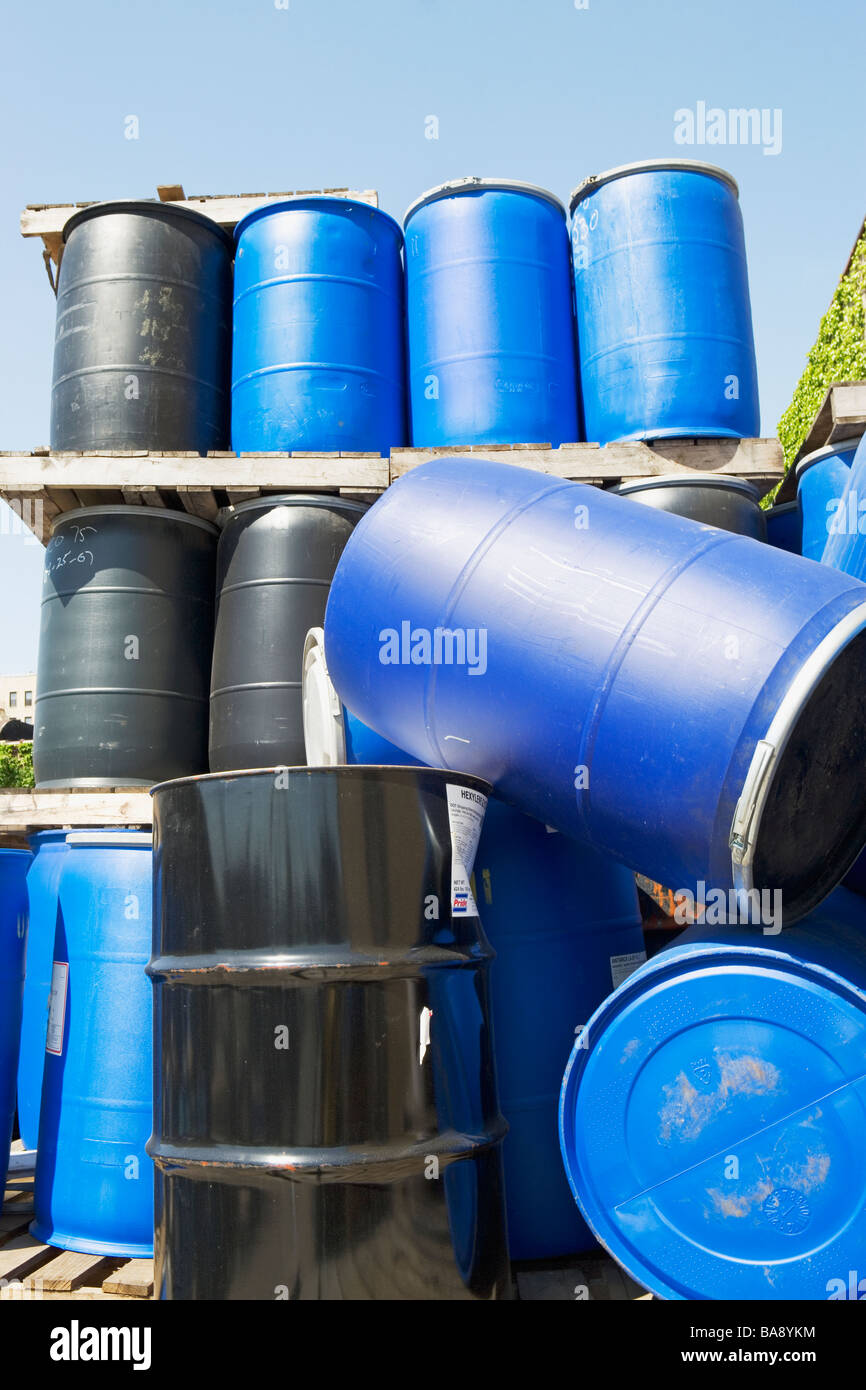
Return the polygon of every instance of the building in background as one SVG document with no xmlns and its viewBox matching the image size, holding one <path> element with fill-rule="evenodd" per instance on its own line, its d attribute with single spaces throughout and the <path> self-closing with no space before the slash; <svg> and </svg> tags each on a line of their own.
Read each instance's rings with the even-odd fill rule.
<svg viewBox="0 0 866 1390">
<path fill-rule="evenodd" d="M 36 676 L 33 672 L 22 674 L 0 674 L 0 727 L 8 720 L 17 719 L 29 724 L 33 722 L 36 691 Z"/>
</svg>

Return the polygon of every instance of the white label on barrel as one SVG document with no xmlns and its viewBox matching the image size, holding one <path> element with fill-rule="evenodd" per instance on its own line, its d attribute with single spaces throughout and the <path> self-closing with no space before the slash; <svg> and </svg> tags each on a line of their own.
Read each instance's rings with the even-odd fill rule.
<svg viewBox="0 0 866 1390">
<path fill-rule="evenodd" d="M 69 963 L 56 961 L 53 965 L 49 1005 L 49 1015 L 46 1039 L 46 1051 L 55 1055 L 62 1055 Z"/>
<path fill-rule="evenodd" d="M 478 911 L 473 895 L 470 881 L 485 811 L 487 806 L 487 796 L 470 788 L 454 784 L 447 784 L 447 797 L 452 848 L 451 904 L 452 916 L 478 916 Z"/>
<path fill-rule="evenodd" d="M 641 951 L 614 956 L 610 957 L 611 974 L 613 986 L 615 989 L 642 964 L 646 962 L 647 958 L 645 952 Z"/>
</svg>

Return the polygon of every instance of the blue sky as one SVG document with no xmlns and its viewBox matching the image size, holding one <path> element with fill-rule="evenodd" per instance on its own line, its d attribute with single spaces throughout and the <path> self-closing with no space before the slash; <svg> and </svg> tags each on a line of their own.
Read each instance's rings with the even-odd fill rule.
<svg viewBox="0 0 866 1390">
<path fill-rule="evenodd" d="M 19 238 L 18 215 L 25 204 L 154 195 L 156 183 L 182 182 L 187 193 L 273 191 L 341 185 L 379 189 L 381 206 L 398 217 L 419 192 L 447 179 L 473 174 L 515 177 L 549 187 L 563 197 L 585 175 L 640 158 L 690 154 L 729 167 L 739 180 L 746 227 L 765 435 L 775 433 L 866 210 L 862 58 L 866 43 L 866 9 L 861 0 L 725 0 L 577 0 L 476 0 L 153 0 L 22 3 L 5 10 L 2 83 L 3 175 L 0 185 L 0 449 L 21 450 L 47 443 L 54 307 L 38 243 Z M 35 669 L 42 549 L 13 533 L 5 507 L 0 518 L 0 671 Z M 766 156 L 759 145 L 684 147 L 674 141 L 676 111 L 707 107 L 781 110 L 782 150 Z M 138 116 L 139 139 L 125 139 L 125 119 Z M 426 138 L 430 115 L 438 118 L 438 140 Z"/>
</svg>

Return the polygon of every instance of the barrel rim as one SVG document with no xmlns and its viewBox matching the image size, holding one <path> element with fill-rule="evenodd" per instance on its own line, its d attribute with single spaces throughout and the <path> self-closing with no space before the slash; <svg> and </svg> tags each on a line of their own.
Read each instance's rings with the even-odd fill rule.
<svg viewBox="0 0 866 1390">
<path fill-rule="evenodd" d="M 758 739 L 735 805 L 729 837 L 733 885 L 738 891 L 747 893 L 761 886 L 754 881 L 754 860 L 762 837 L 764 813 L 790 738 L 813 696 L 837 659 L 866 629 L 866 602 L 860 602 L 829 630 L 795 674 L 776 709 L 765 734 Z M 786 912 L 786 923 L 791 925 L 819 905 L 831 890 L 826 889 L 811 899 L 807 896 Z M 862 849 L 862 845 L 851 856 L 838 878 L 840 883 Z"/>
<path fill-rule="evenodd" d="M 746 493 L 759 502 L 762 495 L 757 487 L 747 479 L 737 476 L 731 476 L 705 472 L 695 472 L 686 474 L 667 474 L 644 478 L 618 484 L 608 490 L 618 495 L 627 495 L 632 492 L 650 489 L 657 486 L 715 486 Z"/>
<path fill-rule="evenodd" d="M 428 190 L 422 194 L 408 206 L 403 218 L 404 229 L 412 215 L 422 207 L 437 200 L 467 192 L 482 191 L 506 191 L 527 194 L 549 203 L 561 211 L 564 219 L 566 215 L 565 206 L 561 199 L 549 190 L 531 183 L 517 180 L 490 178 L 478 176 L 467 176 L 462 179 L 447 181 Z"/>
<path fill-rule="evenodd" d="M 102 215 L 121 213 L 146 215 L 155 213 L 166 218 L 174 217 L 194 222 L 215 234 L 229 251 L 233 252 L 234 244 L 230 233 L 212 218 L 201 212 L 184 206 L 176 202 L 162 202 L 158 200 L 134 199 L 118 199 L 94 203 L 75 212 L 63 225 L 62 238 L 65 245 L 69 233 L 86 221 Z"/>
<path fill-rule="evenodd" d="M 150 790 L 152 798 L 158 793 L 181 786 L 211 781 L 231 782 L 242 778 L 267 777 L 272 780 L 275 773 L 303 773 L 333 777 L 337 774 L 344 778 L 350 776 L 354 779 L 363 780 L 375 773 L 380 775 L 374 780 L 381 780 L 381 773 L 417 777 L 431 773 L 469 785 L 489 797 L 493 792 L 493 785 L 477 775 L 451 769 L 422 766 L 405 766 L 386 764 L 343 764 L 332 766 L 310 766 L 305 763 L 293 766 L 276 765 L 265 768 L 238 769 L 189 775 L 156 783 Z"/>
<path fill-rule="evenodd" d="M 344 707 L 331 680 L 326 659 L 324 630 L 322 626 L 314 626 L 308 630 L 304 643 L 302 658 L 301 694 L 303 730 L 305 750 L 309 766 L 333 766 L 346 765 L 347 757 Z M 313 690 L 323 707 L 320 711 L 321 746 L 314 750 L 322 761 L 310 762 L 311 747 L 314 737 L 312 716 Z"/>
<path fill-rule="evenodd" d="M 94 847 L 98 846 L 115 848 L 120 847 L 134 848 L 148 846 L 152 846 L 153 832 L 137 831 L 120 831 L 112 834 L 97 830 L 69 831 L 66 836 L 66 843 L 69 848 Z"/>
<path fill-rule="evenodd" d="M 338 510 L 363 515 L 369 510 L 368 504 L 353 501 L 350 499 L 322 494 L 311 494 L 284 493 L 250 499 L 237 504 L 230 504 L 219 510 L 217 524 L 221 530 L 237 515 L 257 509 L 268 510 L 274 507 L 300 506 L 304 505 Z"/>
<path fill-rule="evenodd" d="M 571 192 L 568 205 L 570 214 L 574 212 L 575 207 L 588 195 L 607 183 L 636 173 L 669 171 L 678 172 L 697 172 L 713 177 L 727 185 L 739 200 L 739 187 L 737 181 L 729 171 L 708 162 L 688 159 L 670 158 L 641 161 L 614 167 L 597 175 L 586 176 Z"/>
<path fill-rule="evenodd" d="M 796 498 L 780 503 L 775 503 L 770 507 L 766 509 L 766 515 L 775 514 L 787 513 L 798 509 L 799 504 Z"/>
<path fill-rule="evenodd" d="M 62 513 L 53 519 L 51 530 L 51 537 L 59 526 L 68 520 L 84 516 L 105 515 L 121 515 L 128 517 L 152 516 L 168 520 L 184 522 L 197 526 L 215 535 L 219 534 L 218 527 L 205 519 L 188 513 L 167 508 L 118 504 L 98 504 L 94 506 L 77 508 Z"/>
<path fill-rule="evenodd" d="M 823 458 L 831 457 L 851 449 L 857 450 L 863 438 L 863 433 L 855 436 L 851 436 L 832 444 L 826 445 L 803 456 L 794 466 L 795 476 L 799 479 L 808 467 Z"/>
<path fill-rule="evenodd" d="M 334 194 L 297 194 L 287 197 L 274 199 L 253 209 L 237 222 L 234 229 L 234 242 L 238 242 L 242 233 L 255 221 L 274 212 L 296 210 L 303 204 L 339 204 L 349 208 L 356 208 L 378 216 L 395 229 L 402 245 L 403 237 L 402 228 L 396 218 L 377 206 L 352 198 L 347 198 Z"/>
<path fill-rule="evenodd" d="M 33 858 L 33 850 L 18 846 L 0 846 L 0 853 L 6 856 L 17 855 L 21 855 L 31 859 Z"/>
<path fill-rule="evenodd" d="M 847 1000 L 849 1004 L 864 1010 L 864 991 L 855 983 L 821 961 L 802 958 L 785 949 L 785 931 L 767 938 L 757 933 L 748 941 L 693 941 L 678 949 L 677 941 L 643 964 L 599 1005 L 584 1028 L 586 1035 L 598 1038 L 628 1010 L 678 980 L 704 976 L 708 965 L 723 970 L 745 965 L 768 972 L 773 978 L 780 973 L 793 985 L 821 984 Z M 577 1099 L 592 1049 L 582 1045 L 578 1037 L 568 1059 L 560 1089 L 557 1116 L 560 1147 L 568 1183 L 584 1218 L 601 1245 L 621 1263 L 634 1280 L 665 1298 L 677 1297 L 672 1280 L 677 1271 L 663 1268 L 650 1257 L 642 1257 L 637 1250 L 624 1250 L 622 1237 L 607 1208 L 597 1198 L 593 1183 L 580 1183 L 586 1171 L 579 1162 L 575 1142 Z"/>
</svg>

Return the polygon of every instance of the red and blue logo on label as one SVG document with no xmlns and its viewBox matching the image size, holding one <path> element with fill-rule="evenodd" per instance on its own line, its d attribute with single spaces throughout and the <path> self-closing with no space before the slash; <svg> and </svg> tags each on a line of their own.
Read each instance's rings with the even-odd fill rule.
<svg viewBox="0 0 866 1390">
<path fill-rule="evenodd" d="M 454 892 L 452 907 L 453 913 L 466 913 L 468 910 L 468 892 L 459 892 Z"/>
</svg>

